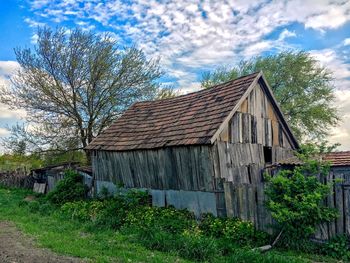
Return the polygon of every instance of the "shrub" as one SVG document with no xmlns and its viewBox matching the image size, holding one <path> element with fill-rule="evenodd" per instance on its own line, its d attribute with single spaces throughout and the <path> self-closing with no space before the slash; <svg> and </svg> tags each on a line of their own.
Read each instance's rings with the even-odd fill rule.
<svg viewBox="0 0 350 263">
<path fill-rule="evenodd" d="M 305 244 L 299 240 L 308 240 L 315 231 L 317 226 L 323 222 L 328 222 L 335 219 L 338 214 L 336 210 L 328 207 L 323 202 L 331 192 L 333 182 L 324 184 L 319 181 L 318 177 L 322 178 L 328 174 L 329 170 L 329 164 L 323 163 L 312 157 L 309 151 L 305 153 L 298 155 L 304 164 L 295 168 L 294 170 L 284 170 L 280 172 L 274 177 L 267 176 L 268 182 L 266 192 L 268 199 L 266 203 L 267 208 L 271 211 L 271 214 L 277 223 L 277 228 L 283 230 L 285 238 L 281 238 L 285 246 L 299 249 L 300 246 Z"/>
<path fill-rule="evenodd" d="M 106 202 L 98 201 L 99 200 L 95 200 L 91 201 L 84 201 L 68 202 L 62 205 L 61 210 L 61 212 L 69 218 L 81 221 L 95 221 L 97 217 L 106 206 Z"/>
<path fill-rule="evenodd" d="M 172 207 L 168 207 L 166 208 L 141 206 L 136 209 L 131 210 L 126 216 L 125 223 L 130 226 L 135 226 L 143 228 L 147 228 L 153 226 L 155 226 L 164 231 L 171 233 L 182 233 L 186 229 L 190 228 L 196 224 L 193 213 L 186 210 L 178 210 Z"/>
<path fill-rule="evenodd" d="M 33 200 L 35 201 L 28 202 L 27 206 L 29 210 L 29 211 L 34 213 L 39 211 L 40 207 L 40 205 L 39 201 Z"/>
<path fill-rule="evenodd" d="M 350 258 L 349 243 L 349 239 L 350 238 L 345 235 L 341 235 L 333 238 L 323 245 L 321 246 L 320 253 L 339 259 L 343 259 L 344 261 L 348 261 Z"/>
<path fill-rule="evenodd" d="M 224 239 L 226 243 L 234 243 L 239 245 L 248 246 L 257 246 L 265 244 L 269 239 L 269 235 L 266 233 L 255 229 L 251 222 L 241 220 L 237 218 L 217 218 L 210 214 L 205 214 L 202 218 L 200 225 L 201 230 L 207 235 L 212 237 Z"/>
<path fill-rule="evenodd" d="M 47 196 L 47 200 L 52 203 L 56 205 L 62 205 L 67 202 L 82 200 L 87 197 L 88 188 L 83 182 L 83 177 L 76 172 L 71 170 L 66 170 L 64 179 L 58 182 L 54 190 L 50 192 Z"/>
</svg>

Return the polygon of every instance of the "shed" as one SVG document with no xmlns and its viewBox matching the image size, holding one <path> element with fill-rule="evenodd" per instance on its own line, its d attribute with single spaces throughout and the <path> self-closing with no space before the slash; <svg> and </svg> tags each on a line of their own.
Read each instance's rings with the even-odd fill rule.
<svg viewBox="0 0 350 263">
<path fill-rule="evenodd" d="M 83 166 L 78 162 L 65 162 L 57 164 L 34 169 L 31 170 L 30 175 L 34 178 L 34 182 L 33 191 L 41 193 L 45 193 L 49 192 L 54 189 L 57 183 L 64 178 L 64 174 L 67 169 L 71 169 L 76 171 L 78 173 L 83 176 L 84 182 L 89 188 L 92 188 L 92 170 L 90 166 Z"/>
<path fill-rule="evenodd" d="M 218 216 L 236 216 L 262 225 L 266 224 L 266 213 L 262 210 L 264 199 L 262 183 L 262 172 L 266 165 L 293 156 L 293 150 L 298 148 L 298 143 L 280 109 L 262 73 L 258 72 L 199 91 L 169 99 L 139 102 L 134 104 L 118 119 L 91 142 L 86 148 L 92 152 L 92 168 L 97 190 L 104 186 L 111 190 L 121 185 L 127 188 L 148 189 L 152 196 L 152 205 L 161 206 L 172 205 L 176 207 L 189 209 L 197 215 L 209 212 Z"/>
</svg>

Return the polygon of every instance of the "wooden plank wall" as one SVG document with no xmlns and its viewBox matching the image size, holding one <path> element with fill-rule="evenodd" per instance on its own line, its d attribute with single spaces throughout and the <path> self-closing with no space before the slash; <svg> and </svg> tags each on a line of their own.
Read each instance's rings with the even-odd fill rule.
<svg viewBox="0 0 350 263">
<path fill-rule="evenodd" d="M 117 185 L 121 184 L 127 188 L 139 188 L 184 190 L 201 191 L 215 191 L 214 172 L 210 146 L 190 146 L 188 147 L 173 147 L 151 150 L 128 151 L 118 152 L 98 151 L 94 153 L 93 160 L 93 168 L 96 180 L 109 181 Z"/>
<path fill-rule="evenodd" d="M 264 183 L 263 174 L 265 166 L 263 147 L 261 144 L 237 143 L 234 144 L 220 141 L 216 145 L 218 154 L 214 167 L 215 172 L 224 182 L 224 199 L 227 216 L 232 217 L 238 217 L 242 219 L 251 221 L 260 229 L 271 232 L 269 225 L 273 222 L 269 213 L 264 206 L 265 198 L 264 191 L 265 187 Z M 273 162 L 290 157 L 293 151 L 277 146 L 272 146 L 273 152 Z"/>
<path fill-rule="evenodd" d="M 255 143 L 270 147 L 273 146 L 279 146 L 283 148 L 293 148 L 286 134 L 286 130 L 280 122 L 275 110 L 267 97 L 261 87 L 257 85 L 242 104 L 229 123 L 228 127 L 226 127 L 220 135 L 220 140 L 232 143 Z"/>
<path fill-rule="evenodd" d="M 257 228 L 272 233 L 271 225 L 273 222 L 271 215 L 264 205 L 266 198 L 264 193 L 266 186 L 263 177 L 264 171 L 275 174 L 279 171 L 276 169 L 264 169 L 262 146 L 258 144 L 232 144 L 225 142 L 217 142 L 217 149 L 219 158 L 215 167 L 215 173 L 219 173 L 224 179 L 224 198 L 227 216 L 232 217 L 236 217 L 253 222 Z M 339 211 L 339 217 L 332 222 L 323 224 L 318 227 L 315 235 L 315 239 L 326 240 L 340 234 L 345 234 L 350 235 L 350 167 L 333 167 L 331 171 L 327 177 L 320 179 L 323 183 L 331 182 L 335 179 L 339 179 L 343 182 L 334 185 L 333 194 L 329 196 L 325 202 L 327 206 L 335 208 Z M 280 148 L 276 148 L 275 158 L 280 159 L 286 158 L 292 153 Z"/>
<path fill-rule="evenodd" d="M 333 190 L 333 194 L 326 199 L 325 204 L 330 207 L 337 209 L 339 212 L 339 217 L 334 221 L 329 223 L 325 223 L 319 226 L 315 235 L 316 239 L 326 240 L 341 234 L 345 234 L 350 235 L 350 167 L 332 167 L 331 171 L 327 177 L 321 180 L 325 183 L 331 182 L 335 179 L 340 179 L 342 183 L 335 184 Z"/>
<path fill-rule="evenodd" d="M 215 176 L 223 181 L 224 194 L 223 198 L 227 216 L 237 217 L 254 222 L 257 227 L 270 232 L 269 226 L 272 222 L 272 218 L 264 206 L 265 199 L 264 190 L 263 172 L 266 164 L 264 153 L 264 147 L 269 147 L 271 150 L 271 161 L 274 163 L 293 156 L 292 150 L 295 146 L 291 144 L 275 110 L 260 85 L 258 84 L 247 97 L 221 134 L 214 148 L 216 147 L 217 154 L 213 153 L 214 161 L 214 168 Z"/>
</svg>

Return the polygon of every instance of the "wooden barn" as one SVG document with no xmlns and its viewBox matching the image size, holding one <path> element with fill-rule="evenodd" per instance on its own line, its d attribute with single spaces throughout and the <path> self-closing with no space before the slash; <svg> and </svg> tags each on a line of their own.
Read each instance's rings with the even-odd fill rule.
<svg viewBox="0 0 350 263">
<path fill-rule="evenodd" d="M 218 216 L 235 216 L 252 221 L 258 225 L 266 225 L 270 219 L 263 207 L 264 200 L 262 174 L 267 165 L 292 156 L 294 149 L 298 148 L 298 144 L 279 107 L 261 71 L 200 91 L 168 99 L 135 103 L 125 113 L 100 135 L 93 140 L 87 148 L 92 151 L 92 166 L 97 188 L 106 187 L 112 190 L 121 185 L 127 188 L 148 189 L 152 197 L 152 204 L 159 206 L 173 205 L 177 208 L 186 208 L 192 211 L 198 216 L 202 213 L 210 212 Z"/>
</svg>

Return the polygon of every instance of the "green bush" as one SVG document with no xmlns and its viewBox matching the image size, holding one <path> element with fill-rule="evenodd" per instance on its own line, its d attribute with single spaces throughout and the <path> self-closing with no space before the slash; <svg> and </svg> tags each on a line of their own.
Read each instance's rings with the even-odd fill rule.
<svg viewBox="0 0 350 263">
<path fill-rule="evenodd" d="M 64 203 L 81 200 L 86 199 L 88 191 L 88 187 L 83 183 L 83 177 L 76 172 L 71 170 L 67 170 L 64 175 L 64 179 L 58 182 L 54 190 L 50 192 L 47 196 L 47 200 L 52 203 L 56 205 L 63 205 Z"/>
<path fill-rule="evenodd" d="M 125 229 L 123 233 L 127 233 L 129 236 L 133 234 L 133 241 L 139 243 L 148 249 L 174 253 L 184 258 L 196 261 L 213 261 L 217 257 L 221 255 L 217 240 L 211 237 L 207 237 L 197 233 L 193 233 L 190 231 L 186 231 L 181 234 L 177 234 L 166 232 L 158 227 L 152 226 L 147 228 L 143 228 L 129 227 Z"/>
<path fill-rule="evenodd" d="M 225 243 L 232 243 L 237 244 L 241 246 L 258 246 L 266 244 L 269 240 L 269 235 L 264 232 L 256 230 L 251 222 L 241 220 L 237 218 L 219 218 L 215 217 L 211 214 L 204 214 L 200 223 L 200 228 L 206 235 L 217 238 L 221 238 L 225 240 Z"/>
<path fill-rule="evenodd" d="M 105 202 L 97 200 L 93 200 L 91 201 L 84 201 L 68 202 L 62 205 L 61 208 L 61 212 L 69 218 L 81 221 L 95 221 L 96 219 L 103 209 L 105 209 L 107 202 Z"/>
<path fill-rule="evenodd" d="M 341 259 L 345 261 L 349 261 L 350 260 L 349 241 L 350 241 L 348 236 L 344 235 L 340 235 L 333 238 L 323 245 L 321 247 L 319 252 L 322 254 L 333 257 L 334 258 Z"/>
<path fill-rule="evenodd" d="M 34 201 L 28 202 L 27 206 L 30 212 L 36 213 L 34 212 L 39 212 L 40 206 L 40 202 L 35 200 Z"/>
<path fill-rule="evenodd" d="M 125 223 L 130 226 L 135 226 L 144 228 L 155 226 L 164 231 L 171 233 L 182 233 L 186 229 L 190 228 L 197 223 L 194 218 L 194 214 L 186 210 L 178 210 L 172 207 L 163 208 L 155 207 L 142 206 L 128 212 L 125 219 Z"/>
<path fill-rule="evenodd" d="M 294 168 L 294 170 L 283 170 L 273 177 L 266 176 L 268 183 L 266 193 L 268 198 L 266 205 L 277 224 L 278 230 L 283 230 L 283 235 L 280 242 L 286 247 L 299 249 L 305 245 L 310 237 L 315 232 L 316 228 L 320 223 L 329 222 L 335 219 L 338 215 L 336 210 L 326 206 L 324 201 L 331 193 L 333 182 L 325 184 L 321 182 L 318 178 L 323 178 L 329 174 L 329 164 L 321 162 L 314 155 L 314 149 L 304 152 L 298 156 L 303 162 L 303 164 Z"/>
</svg>

